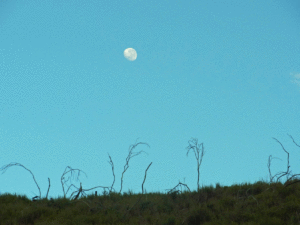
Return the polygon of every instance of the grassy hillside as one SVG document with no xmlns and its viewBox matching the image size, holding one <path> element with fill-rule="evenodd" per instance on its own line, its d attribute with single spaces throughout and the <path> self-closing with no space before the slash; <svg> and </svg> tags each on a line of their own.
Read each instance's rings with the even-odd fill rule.
<svg viewBox="0 0 300 225">
<path fill-rule="evenodd" d="M 27 224 L 45 225 L 50 224 L 70 225 L 99 224 L 169 224 L 203 224 L 207 225 L 242 224 L 252 225 L 257 224 L 267 225 L 300 224 L 300 179 L 297 178 L 300 174 L 291 175 L 289 160 L 289 154 L 278 140 L 273 138 L 280 144 L 287 155 L 287 171 L 271 175 L 271 164 L 272 158 L 270 154 L 268 164 L 270 181 L 268 182 L 262 180 L 252 184 L 248 183 L 222 187 L 218 182 L 215 187 L 200 187 L 199 182 L 200 173 L 199 171 L 204 154 L 204 147 L 202 142 L 199 146 L 197 139 L 192 139 L 189 143 L 187 154 L 193 149 L 197 162 L 197 191 L 191 191 L 187 185 L 179 182 L 176 186 L 165 193 L 147 193 L 143 188 L 148 170 L 152 164 L 152 161 L 145 171 L 141 194 L 135 194 L 131 192 L 121 194 L 122 192 L 123 175 L 129 167 L 129 162 L 132 157 L 139 155 L 142 151 L 134 154 L 133 149 L 140 144 L 146 144 L 141 142 L 130 146 L 129 152 L 121 179 L 121 189 L 117 193 L 113 187 L 115 182 L 114 165 L 110 156 L 110 162 L 114 179 L 111 187 L 99 186 L 84 190 L 80 182 L 80 189 L 71 184 L 65 193 L 65 175 L 82 171 L 67 166 L 61 178 L 62 187 L 64 196 L 56 199 L 47 199 L 50 187 L 50 181 L 48 177 L 49 185 L 46 197 L 42 199 L 40 189 L 32 172 L 20 163 L 11 163 L 0 168 L 4 172 L 12 166 L 20 166 L 30 172 L 39 190 L 40 195 L 35 197 L 31 200 L 24 196 L 8 194 L 0 195 L 0 225 Z M 102 195 L 86 195 L 85 192 L 98 188 L 104 189 Z M 65 196 L 72 185 L 78 190 L 73 192 L 69 198 Z M 284 184 L 278 181 L 284 176 L 288 177 Z M 291 137 L 296 146 L 300 147 Z"/>
<path fill-rule="evenodd" d="M 65 198 L 51 199 L 49 200 L 45 198 L 40 200 L 34 201 L 29 200 L 26 196 L 21 196 L 6 194 L 0 196 L 0 224 L 95 224 L 203 224 L 207 225 L 212 224 L 263 224 L 265 225 L 300 224 L 300 182 L 285 187 L 282 183 L 268 183 L 260 181 L 253 184 L 249 184 L 233 185 L 229 187 L 223 187 L 218 184 L 214 187 L 202 187 L 196 192 L 173 190 L 167 193 L 154 193 L 134 194 L 130 192 L 121 194 L 113 192 L 109 194 L 105 193 L 99 196 L 91 195 L 72 200 Z"/>
</svg>

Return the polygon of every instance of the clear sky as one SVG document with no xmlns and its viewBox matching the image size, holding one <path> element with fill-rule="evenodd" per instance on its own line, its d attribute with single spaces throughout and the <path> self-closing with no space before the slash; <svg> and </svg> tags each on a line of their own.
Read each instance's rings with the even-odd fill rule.
<svg viewBox="0 0 300 225">
<path fill-rule="evenodd" d="M 150 147 L 139 145 L 133 152 L 147 151 L 130 159 L 128 169 L 124 175 L 122 193 L 131 190 L 135 193 L 141 193 L 141 187 L 147 166 L 151 163 L 144 186 L 147 192 L 163 192 L 176 186 L 180 180 L 192 190 L 197 189 L 197 163 L 193 150 L 186 157 L 188 141 L 197 137 L 199 144 L 203 142 L 205 151 L 200 171 L 200 185 L 207 186 L 217 184 L 228 185 L 267 180 L 269 174 L 267 165 L 269 155 L 279 158 L 271 162 L 272 175 L 287 170 L 287 155 L 273 137 L 278 139 L 290 154 L 290 164 L 293 174 L 300 173 L 300 150 L 287 134 L 292 135 L 296 142 L 300 142 L 300 2 L 296 0 L 277 1 L 271 0 L 176 1 L 172 0 L 88 1 L 81 0 L 67 1 L 31 1 L 1 0 L 0 8 L 0 168 L 12 162 L 21 163 L 33 173 L 44 197 L 47 193 L 49 177 L 51 185 L 48 197 L 63 196 L 61 177 L 67 166 L 84 171 L 87 177 L 81 172 L 78 182 L 74 173 L 72 183 L 79 188 L 81 180 L 84 190 L 99 186 L 111 186 L 113 178 L 108 152 L 113 160 L 116 179 L 114 189 L 119 192 L 121 185 L 121 177 L 130 145 L 140 142 L 148 143 Z M 0 173 L 0 192 L 24 194 L 31 198 L 40 193 L 30 173 L 20 166 L 13 166 Z M 122 53 L 128 48 L 135 48 L 138 59 L 129 62 Z M 72 187 L 67 196 L 76 190 Z M 66 190 L 71 183 L 67 182 Z"/>
</svg>

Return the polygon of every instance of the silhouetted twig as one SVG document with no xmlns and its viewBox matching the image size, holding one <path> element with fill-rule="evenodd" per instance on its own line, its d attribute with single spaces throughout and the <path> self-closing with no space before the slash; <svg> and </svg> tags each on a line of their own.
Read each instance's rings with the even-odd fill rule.
<svg viewBox="0 0 300 225">
<path fill-rule="evenodd" d="M 40 188 L 37 183 L 33 174 L 31 171 L 21 164 L 17 163 L 11 163 L 7 165 L 2 167 L 0 170 L 4 170 L 2 174 L 5 173 L 8 168 L 12 166 L 20 166 L 22 167 L 31 173 L 36 184 L 39 190 L 40 195 L 39 196 L 40 200 L 41 198 L 41 193 Z"/>
<path fill-rule="evenodd" d="M 197 162 L 197 168 L 198 174 L 197 187 L 198 191 L 200 189 L 199 182 L 200 172 L 200 168 L 204 154 L 204 147 L 202 142 L 199 146 L 198 143 L 198 139 L 192 138 L 192 140 L 187 142 L 189 143 L 189 146 L 187 148 L 188 152 L 187 150 L 187 155 L 188 157 L 189 150 L 192 149 L 194 150 L 192 151 L 194 151 Z M 199 150 L 200 152 L 199 147 L 202 146 L 201 153 L 201 155 L 199 159 Z M 197 155 L 196 153 L 197 150 Z M 198 160 L 200 159 L 200 161 Z"/>
<path fill-rule="evenodd" d="M 141 152 L 145 152 L 143 151 L 141 151 L 137 153 L 132 154 L 134 153 L 132 152 L 134 148 L 138 146 L 140 144 L 145 144 L 149 147 L 150 147 L 147 143 L 139 142 L 139 143 L 132 145 L 130 145 L 129 149 L 129 153 L 126 159 L 126 164 L 124 166 L 124 171 L 122 172 L 121 181 L 121 188 L 119 192 L 120 193 L 121 193 L 123 180 L 123 176 L 126 171 L 129 167 L 129 160 L 135 156 L 139 155 Z M 147 154 L 146 151 L 145 153 Z"/>
</svg>

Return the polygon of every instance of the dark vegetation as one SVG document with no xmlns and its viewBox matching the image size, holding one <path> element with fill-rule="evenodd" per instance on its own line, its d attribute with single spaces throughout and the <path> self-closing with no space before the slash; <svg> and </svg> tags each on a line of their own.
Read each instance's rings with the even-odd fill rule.
<svg viewBox="0 0 300 225">
<path fill-rule="evenodd" d="M 0 169 L 4 171 L 11 166 L 21 166 L 30 172 L 39 190 L 40 196 L 36 196 L 31 200 L 24 196 L 8 194 L 0 195 L 0 224 L 109 224 L 206 224 L 245 224 L 249 225 L 254 224 L 274 225 L 291 224 L 300 224 L 300 179 L 297 178 L 300 174 L 291 175 L 289 160 L 289 154 L 278 140 L 274 138 L 287 154 L 287 171 L 272 176 L 270 168 L 272 156 L 269 156 L 268 164 L 270 181 L 259 181 L 255 183 L 235 184 L 231 186 L 221 186 L 218 182 L 215 187 L 199 187 L 200 167 L 204 153 L 203 142 L 199 145 L 197 139 L 192 139 L 189 143 L 187 155 L 190 149 L 194 151 L 197 162 L 198 177 L 197 182 L 197 191 L 191 191 L 187 185 L 180 182 L 173 188 L 168 190 L 164 193 L 145 193 L 144 188 L 147 172 L 153 162 L 148 165 L 145 171 L 141 194 L 134 194 L 130 192 L 121 194 L 124 174 L 129 167 L 129 160 L 143 152 L 133 153 L 133 149 L 140 144 L 148 144 L 142 142 L 130 146 L 128 155 L 121 178 L 121 188 L 119 192 L 115 191 L 113 187 L 115 181 L 114 166 L 111 158 L 109 155 L 114 180 L 111 187 L 98 186 L 90 189 L 83 189 L 81 182 L 79 188 L 71 184 L 65 194 L 64 186 L 66 182 L 64 176 L 77 170 L 79 175 L 81 170 L 67 166 L 61 178 L 64 196 L 56 199 L 47 199 L 50 187 L 50 181 L 48 177 L 49 185 L 46 197 L 42 198 L 40 189 L 31 171 L 19 163 L 10 163 Z M 84 192 L 97 188 L 103 188 L 102 195 L 93 194 L 87 196 Z M 69 198 L 65 197 L 72 185 L 77 189 Z M 288 177 L 283 184 L 278 180 L 284 176 Z M 300 147 L 291 137 L 296 146 Z"/>
</svg>

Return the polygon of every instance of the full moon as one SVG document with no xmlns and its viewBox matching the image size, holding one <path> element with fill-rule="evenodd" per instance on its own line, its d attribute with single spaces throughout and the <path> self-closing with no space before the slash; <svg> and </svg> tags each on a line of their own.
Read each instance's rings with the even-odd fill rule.
<svg viewBox="0 0 300 225">
<path fill-rule="evenodd" d="M 124 57 L 128 60 L 132 61 L 136 60 L 137 56 L 137 53 L 135 49 L 131 48 L 126 48 L 128 49 L 125 49 L 124 53 Z"/>
</svg>

